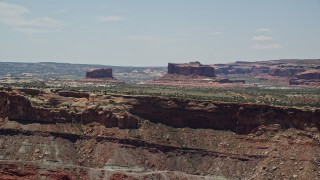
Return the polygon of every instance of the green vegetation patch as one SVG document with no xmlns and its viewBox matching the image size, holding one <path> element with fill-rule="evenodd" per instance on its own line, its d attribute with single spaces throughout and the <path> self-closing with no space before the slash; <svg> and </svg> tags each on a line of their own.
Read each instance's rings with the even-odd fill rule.
<svg viewBox="0 0 320 180">
<path fill-rule="evenodd" d="M 319 89 L 315 88 L 303 89 L 268 89 L 256 87 L 227 88 L 217 88 L 195 87 L 183 87 L 139 85 L 119 85 L 117 86 L 113 86 L 101 88 L 97 87 L 91 87 L 86 90 L 93 91 L 96 93 L 107 94 L 132 95 L 141 95 L 152 96 L 171 97 L 184 99 L 205 100 L 209 100 L 221 102 L 230 102 L 245 103 L 264 104 L 269 105 L 304 107 L 313 107 L 320 108 L 320 93 Z"/>
</svg>

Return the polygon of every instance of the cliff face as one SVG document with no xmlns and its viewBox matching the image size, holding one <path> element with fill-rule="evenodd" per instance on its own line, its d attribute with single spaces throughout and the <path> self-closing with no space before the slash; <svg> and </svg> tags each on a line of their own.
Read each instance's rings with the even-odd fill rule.
<svg viewBox="0 0 320 180">
<path fill-rule="evenodd" d="M 108 95 L 88 95 L 84 92 L 61 92 L 51 93 L 47 91 L 19 90 L 0 90 L 0 179 L 93 179 L 97 178 L 106 179 L 239 179 L 289 179 L 295 177 L 302 179 L 319 179 L 318 167 L 320 161 L 319 132 L 320 109 L 301 109 L 237 103 L 223 103 L 208 101 L 186 100 L 159 97 Z"/>
<path fill-rule="evenodd" d="M 293 128 L 302 129 L 313 127 L 320 128 L 320 117 L 319 110 L 305 110 L 294 108 L 277 107 L 264 105 L 259 105 L 235 103 L 223 103 L 207 101 L 202 101 L 170 99 L 155 97 L 135 97 L 126 96 L 112 100 L 113 98 L 94 97 L 86 98 L 77 98 L 81 95 L 77 94 L 73 97 L 65 97 L 57 95 L 44 95 L 43 98 L 47 97 L 49 99 L 42 105 L 37 105 L 22 94 L 16 94 L 16 92 L 0 92 L 0 117 L 23 121 L 50 123 L 60 122 L 65 123 L 75 122 L 86 123 L 97 122 L 107 127 L 134 128 L 138 128 L 139 119 L 135 117 L 138 116 L 156 123 L 160 123 L 175 127 L 205 128 L 219 130 L 229 130 L 240 133 L 249 133 L 256 128 L 262 125 L 278 124 L 284 129 Z M 118 108 L 122 107 L 122 110 Z"/>
<path fill-rule="evenodd" d="M 253 66 L 253 72 L 256 74 L 268 74 L 270 70 L 270 67 L 266 66 L 257 65 Z"/>
<path fill-rule="evenodd" d="M 215 71 L 214 67 L 207 65 L 203 65 L 199 63 L 181 64 L 168 63 L 168 74 L 172 74 L 187 75 L 195 75 L 211 77 L 215 77 Z"/>
<path fill-rule="evenodd" d="M 249 65 L 245 64 L 246 65 L 217 65 L 216 69 L 216 73 L 219 74 L 249 74 L 253 72 L 253 68 L 251 64 L 251 67 L 249 63 Z"/>
<path fill-rule="evenodd" d="M 316 69 L 314 70 L 310 70 L 303 72 L 297 74 L 296 76 L 298 79 L 313 80 L 320 80 L 320 69 Z"/>
<path fill-rule="evenodd" d="M 86 78 L 113 78 L 112 71 L 112 69 L 111 68 L 108 68 L 104 69 L 96 69 L 91 71 L 87 71 L 86 74 Z"/>
<path fill-rule="evenodd" d="M 217 74 L 229 75 L 236 74 L 240 75 L 244 74 L 248 76 L 257 77 L 267 80 L 287 82 L 291 85 L 304 85 L 319 86 L 320 82 L 317 80 L 320 77 L 318 69 L 319 64 L 320 60 L 272 60 L 268 61 L 246 62 L 238 61 L 233 63 L 225 64 L 215 64 L 216 75 Z"/>
<path fill-rule="evenodd" d="M 272 107 L 274 106 L 245 104 L 230 103 L 206 102 L 200 101 L 168 99 L 156 98 L 145 98 L 138 98 L 138 103 L 134 104 L 130 112 L 157 123 L 159 122 L 167 125 L 175 127 L 206 128 L 222 130 L 229 130 L 240 133 L 249 133 L 256 128 L 263 125 L 279 124 L 284 129 L 292 128 L 303 129 L 313 127 L 320 128 L 320 111 L 303 110 L 294 108 Z"/>
<path fill-rule="evenodd" d="M 318 69 L 314 69 L 310 70 L 307 70 L 303 72 L 296 74 L 295 77 L 290 80 L 290 85 L 311 85 L 319 87 L 320 85 L 320 70 Z"/>
<path fill-rule="evenodd" d="M 78 94 L 63 92 L 62 95 L 68 94 L 69 97 L 66 97 L 58 95 L 52 95 L 42 97 L 48 99 L 40 105 L 35 104 L 38 102 L 31 102 L 30 99 L 21 94 L 17 94 L 17 92 L 0 92 L 0 117 L 25 122 L 55 123 L 71 123 L 75 122 L 80 123 L 88 123 L 97 122 L 107 127 L 132 128 L 136 128 L 138 123 L 137 119 L 126 113 L 121 112 L 112 107 L 94 103 L 94 96 L 90 99 L 77 97 L 87 96 L 89 95 L 85 93 L 82 95 Z M 71 97 L 71 95 L 75 95 L 76 97 Z"/>
<path fill-rule="evenodd" d="M 269 72 L 269 75 L 273 76 L 288 77 L 292 77 L 296 75 L 298 73 L 305 71 L 305 69 L 303 68 L 271 68 Z"/>
<path fill-rule="evenodd" d="M 133 97 L 127 96 L 119 98 L 108 98 L 100 97 L 78 98 L 82 95 L 77 94 L 73 97 L 70 96 L 66 97 L 52 94 L 43 95 L 42 98 L 49 98 L 40 106 L 38 102 L 34 102 L 22 94 L 17 94 L 17 92 L 0 92 L 0 117 L 23 121 L 50 123 L 60 122 L 64 123 L 71 122 L 77 122 L 86 123 L 97 122 L 107 127 L 136 128 L 139 120 L 135 117 L 136 115 L 152 121 L 156 123 L 162 123 L 174 127 L 207 128 L 211 129 L 226 130 L 242 133 L 249 133 L 254 129 L 262 125 L 279 124 L 282 128 L 287 129 L 292 127 L 298 129 L 304 129 L 310 127 L 320 127 L 320 120 L 319 110 L 305 110 L 294 108 L 288 108 L 263 105 L 244 104 L 238 103 L 223 103 L 207 101 L 202 101 L 170 99 L 155 97 Z M 120 111 L 118 106 L 123 107 Z M 85 92 L 83 96 L 88 96 Z M 116 101 L 115 105 L 112 104 Z"/>
</svg>

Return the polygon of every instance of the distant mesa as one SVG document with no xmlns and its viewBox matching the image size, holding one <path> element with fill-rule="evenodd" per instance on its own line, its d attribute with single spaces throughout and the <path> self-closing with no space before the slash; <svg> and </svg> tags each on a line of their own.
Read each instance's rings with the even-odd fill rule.
<svg viewBox="0 0 320 180">
<path fill-rule="evenodd" d="M 113 78 L 112 72 L 112 68 L 100 68 L 102 69 L 97 69 L 91 70 L 86 72 L 86 78 L 94 78 L 92 79 L 101 78 Z"/>
<path fill-rule="evenodd" d="M 296 74 L 296 76 L 289 81 L 290 85 L 314 85 L 319 87 L 320 85 L 320 69 L 311 69 L 300 73 Z"/>
<path fill-rule="evenodd" d="M 234 63 L 222 64 L 215 64 L 215 71 L 217 76 L 225 76 L 232 75 L 230 76 L 244 75 L 253 77 L 265 80 L 269 80 L 275 82 L 281 82 L 288 83 L 288 85 L 307 85 L 319 87 L 320 85 L 320 59 L 286 59 L 284 60 L 273 60 L 253 62 L 248 62 L 238 61 Z M 228 81 L 223 79 L 219 82 L 226 82 Z"/>
<path fill-rule="evenodd" d="M 182 64 L 168 63 L 168 74 L 188 75 L 194 75 L 210 77 L 215 77 L 215 70 L 213 66 L 209 65 L 203 65 L 199 62 L 198 61 L 194 62 L 186 63 Z"/>
<path fill-rule="evenodd" d="M 161 85 L 184 86 L 188 86 L 209 87 L 221 87 L 221 84 L 226 84 L 227 86 L 233 83 L 240 84 L 244 84 L 246 80 L 232 80 L 222 77 L 218 77 L 216 74 L 215 65 L 204 65 L 197 61 L 194 62 L 186 63 L 177 64 L 179 63 L 168 63 L 168 72 L 164 76 L 159 79 L 149 82 L 146 84 L 155 85 Z"/>
<path fill-rule="evenodd" d="M 320 69 L 315 69 L 311 70 L 308 70 L 297 74 L 296 77 L 300 79 L 313 80 L 320 80 Z"/>
<path fill-rule="evenodd" d="M 117 80 L 117 79 L 113 77 L 113 72 L 112 68 L 99 68 L 101 69 L 97 69 L 86 71 L 86 77 L 84 79 L 78 80 L 81 82 L 101 83 L 113 83 L 117 84 L 120 83 L 124 83 L 123 81 Z"/>
</svg>

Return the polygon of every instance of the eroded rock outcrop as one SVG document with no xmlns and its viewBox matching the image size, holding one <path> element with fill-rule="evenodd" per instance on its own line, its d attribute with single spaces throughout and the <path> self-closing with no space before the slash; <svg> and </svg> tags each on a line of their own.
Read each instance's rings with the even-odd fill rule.
<svg viewBox="0 0 320 180">
<path fill-rule="evenodd" d="M 59 91 L 58 93 L 60 96 L 67 97 L 83 98 L 85 98 L 89 99 L 89 93 L 83 92 L 67 91 Z"/>
<path fill-rule="evenodd" d="M 262 61 L 250 62 L 238 61 L 233 63 L 223 64 L 215 64 L 215 71 L 217 75 L 227 76 L 242 75 L 250 76 L 256 78 L 278 82 L 286 82 L 291 85 L 304 85 L 319 86 L 320 82 L 316 79 L 319 79 L 319 74 L 318 69 L 320 61 L 316 59 L 305 60 L 291 59 L 286 59 L 282 60 L 274 60 Z"/>
<path fill-rule="evenodd" d="M 172 98 L 170 99 L 158 97 L 132 96 L 111 97 L 109 96 L 95 96 L 88 99 L 84 97 L 66 97 L 55 94 L 45 94 L 41 95 L 39 100 L 30 99 L 26 96 L 19 94 L 19 90 L 14 90 L 10 92 L 0 92 L 0 117 L 23 121 L 50 123 L 61 122 L 61 123 L 72 122 L 78 122 L 85 123 L 98 122 L 107 127 L 133 128 L 137 128 L 139 120 L 138 116 L 156 123 L 162 123 L 174 127 L 206 128 L 210 129 L 229 130 L 241 133 L 249 133 L 254 129 L 262 125 L 279 124 L 283 129 L 291 128 L 302 129 L 313 127 L 320 128 L 320 109 L 303 109 L 252 104 L 232 103 L 227 103 L 207 101 L 185 100 Z"/>
<path fill-rule="evenodd" d="M 0 92 L 0 118 L 7 118 L 19 121 L 49 123 L 71 123 L 75 122 L 82 123 L 86 123 L 97 122 L 107 127 L 133 128 L 137 128 L 138 119 L 126 112 L 120 110 L 107 99 L 106 98 L 106 103 L 95 103 L 93 98 L 87 99 L 87 97 L 83 97 L 78 94 L 72 94 L 77 97 L 68 97 L 52 94 L 45 94 L 42 98 L 47 98 L 41 102 L 31 100 L 27 97 L 20 94 L 18 90 L 10 92 Z M 65 95 L 66 92 L 62 93 Z"/>
<path fill-rule="evenodd" d="M 273 76 L 288 77 L 293 77 L 297 74 L 301 72 L 305 71 L 305 69 L 300 67 L 294 67 L 288 68 L 290 67 L 286 67 L 280 68 L 282 67 L 279 67 L 275 68 L 271 68 L 269 72 L 269 75 Z"/>
<path fill-rule="evenodd" d="M 296 74 L 296 76 L 289 81 L 290 85 L 305 85 L 320 86 L 320 70 L 318 69 L 313 69 L 309 70 Z"/>
<path fill-rule="evenodd" d="M 168 74 L 172 74 L 187 75 L 194 75 L 211 77 L 215 77 L 215 70 L 213 66 L 207 65 L 202 65 L 201 63 L 197 62 L 190 62 L 192 63 L 180 64 L 168 63 Z"/>
<path fill-rule="evenodd" d="M 224 103 L 205 101 L 182 100 L 147 97 L 141 98 L 137 97 L 138 103 L 132 104 L 133 108 L 129 110 L 132 114 L 136 114 L 146 119 L 148 119 L 156 123 L 160 122 L 167 125 L 175 127 L 206 128 L 224 130 L 229 130 L 240 133 L 249 133 L 256 128 L 262 125 L 278 124 L 285 129 L 291 128 L 302 129 L 314 127 L 319 129 L 320 125 L 320 110 L 307 110 L 295 108 L 277 107 L 265 105 L 246 104 L 236 103 Z"/>
<path fill-rule="evenodd" d="M 89 71 L 86 72 L 86 78 L 113 78 L 112 71 L 112 69 L 110 68 L 100 68 L 102 69 L 97 69 Z"/>
<path fill-rule="evenodd" d="M 296 77 L 300 79 L 313 80 L 320 80 L 320 69 L 316 69 L 312 70 L 308 70 L 297 74 Z"/>
<path fill-rule="evenodd" d="M 216 73 L 219 74 L 226 74 L 224 75 L 233 74 L 249 74 L 253 72 L 253 65 L 251 64 L 243 64 L 245 65 L 238 64 L 234 64 L 230 65 L 226 64 L 217 64 L 215 65 L 216 69 Z"/>
</svg>

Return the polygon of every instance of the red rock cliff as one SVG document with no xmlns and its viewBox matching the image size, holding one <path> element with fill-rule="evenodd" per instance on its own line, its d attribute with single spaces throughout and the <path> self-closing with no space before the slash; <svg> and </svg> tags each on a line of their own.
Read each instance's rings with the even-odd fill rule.
<svg viewBox="0 0 320 180">
<path fill-rule="evenodd" d="M 168 63 L 168 74 L 172 74 L 189 75 L 195 75 L 211 77 L 215 77 L 215 70 L 213 66 L 207 65 L 203 65 L 197 62 L 193 62 L 195 63 L 184 64 L 180 64 Z"/>
<path fill-rule="evenodd" d="M 236 103 L 223 103 L 208 101 L 181 100 L 175 99 L 170 99 L 151 97 L 136 97 L 136 102 L 130 112 L 133 114 L 137 114 L 143 118 L 148 119 L 157 123 L 162 123 L 170 126 L 177 127 L 206 128 L 224 130 L 229 130 L 241 133 L 249 133 L 257 127 L 262 125 L 279 124 L 284 129 L 292 128 L 303 129 L 310 127 L 320 127 L 320 110 L 304 110 L 296 108 L 277 107 L 265 105 L 246 104 Z"/>
<path fill-rule="evenodd" d="M 274 76 L 288 77 L 292 77 L 296 75 L 298 73 L 305 71 L 305 69 L 301 68 L 293 68 L 295 67 L 289 68 L 284 68 L 279 67 L 275 68 L 271 68 L 269 71 L 269 75 Z"/>
<path fill-rule="evenodd" d="M 132 128 L 137 128 L 138 120 L 131 115 L 127 113 L 119 111 L 114 108 L 107 107 L 101 104 L 97 103 L 91 103 L 96 101 L 92 98 L 88 100 L 87 98 L 64 97 L 59 95 L 45 94 L 42 98 L 48 98 L 46 103 L 44 104 L 37 105 L 33 102 L 26 96 L 19 94 L 19 91 L 14 91 L 12 92 L 0 92 L 0 118 L 8 118 L 13 120 L 29 122 L 52 123 L 72 123 L 70 122 L 86 123 L 97 122 L 107 127 Z"/>
<path fill-rule="evenodd" d="M 256 128 L 262 125 L 278 124 L 284 129 L 293 128 L 300 129 L 320 127 L 320 109 L 304 109 L 252 104 L 232 103 L 225 103 L 209 101 L 185 100 L 169 98 L 138 96 L 120 96 L 104 97 L 100 96 L 87 98 L 63 97 L 56 94 L 44 94 L 35 102 L 16 91 L 10 92 L 0 92 L 0 117 L 23 121 L 49 123 L 62 122 L 80 122 L 84 123 L 97 122 L 108 127 L 133 128 L 137 128 L 140 121 L 144 119 L 174 127 L 181 127 L 200 128 L 222 130 L 229 130 L 240 133 L 249 133 Z M 47 100 L 41 104 L 37 106 L 38 101 L 47 97 Z"/>
<path fill-rule="evenodd" d="M 300 79 L 312 80 L 316 80 L 316 79 L 320 80 L 320 69 L 316 69 L 314 70 L 310 70 L 297 74 L 296 77 Z"/>
</svg>

